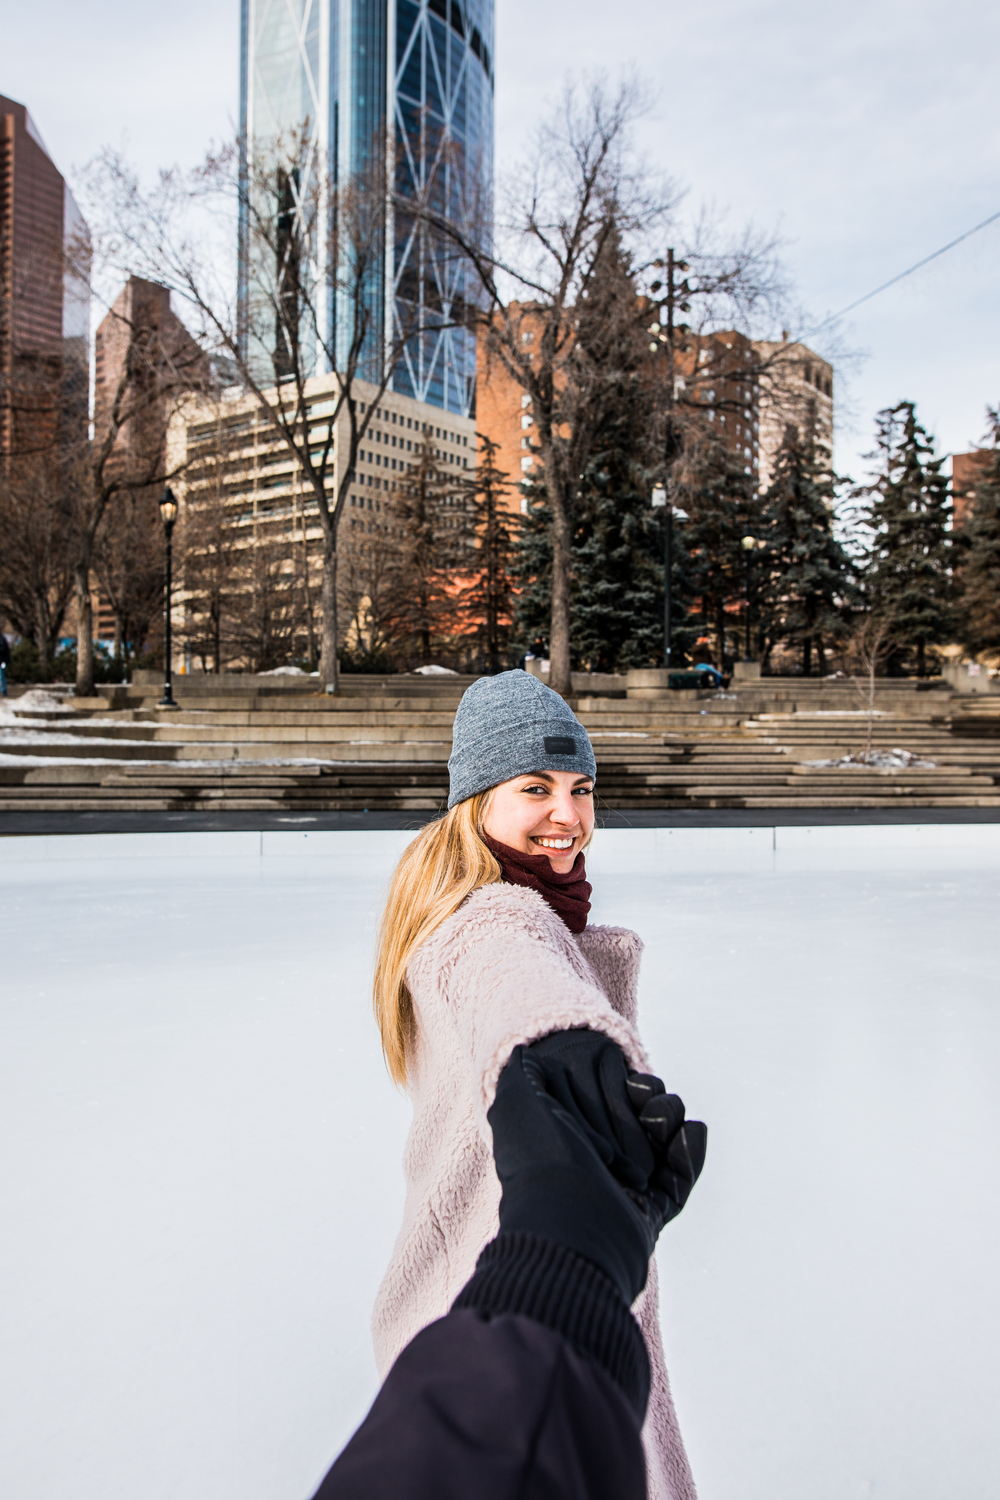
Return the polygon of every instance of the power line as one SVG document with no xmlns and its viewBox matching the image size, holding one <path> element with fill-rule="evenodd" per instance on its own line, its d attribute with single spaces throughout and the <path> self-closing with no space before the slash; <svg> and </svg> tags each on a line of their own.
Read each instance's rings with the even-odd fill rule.
<svg viewBox="0 0 1000 1500">
<path fill-rule="evenodd" d="M 906 270 L 867 294 L 836 314 L 829 317 L 811 331 L 814 333 L 845 316 L 850 312 L 877 295 L 915 272 L 1000 218 L 999 211 Z"/>
</svg>

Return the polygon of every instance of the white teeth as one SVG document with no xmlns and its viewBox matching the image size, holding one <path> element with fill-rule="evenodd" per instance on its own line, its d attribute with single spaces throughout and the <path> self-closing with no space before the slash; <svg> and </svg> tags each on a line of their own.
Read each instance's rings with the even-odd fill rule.
<svg viewBox="0 0 1000 1500">
<path fill-rule="evenodd" d="M 539 837 L 534 840 L 543 847 L 558 849 L 562 849 L 571 848 L 574 842 L 574 838 L 563 839 Z"/>
</svg>

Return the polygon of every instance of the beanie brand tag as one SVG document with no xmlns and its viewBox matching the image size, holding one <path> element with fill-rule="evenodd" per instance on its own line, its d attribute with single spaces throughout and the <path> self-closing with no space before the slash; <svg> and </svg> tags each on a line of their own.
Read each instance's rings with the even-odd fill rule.
<svg viewBox="0 0 1000 1500">
<path fill-rule="evenodd" d="M 577 743 L 573 737 L 544 736 L 544 747 L 546 754 L 550 755 L 574 757 L 577 753 Z"/>
</svg>

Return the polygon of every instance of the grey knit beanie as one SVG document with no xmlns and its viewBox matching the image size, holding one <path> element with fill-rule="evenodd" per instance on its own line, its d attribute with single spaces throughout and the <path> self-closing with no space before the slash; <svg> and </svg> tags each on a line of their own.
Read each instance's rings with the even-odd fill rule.
<svg viewBox="0 0 1000 1500">
<path fill-rule="evenodd" d="M 596 763 L 588 734 L 563 699 L 528 672 L 518 669 L 477 680 L 465 691 L 455 715 L 452 753 L 448 762 L 450 778 L 449 809 L 476 794 L 520 775 L 546 770 L 570 771 L 596 779 Z"/>
</svg>

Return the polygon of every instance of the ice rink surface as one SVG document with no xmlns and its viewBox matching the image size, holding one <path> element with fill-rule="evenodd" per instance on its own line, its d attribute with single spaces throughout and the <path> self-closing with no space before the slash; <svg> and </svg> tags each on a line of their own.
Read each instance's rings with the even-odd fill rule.
<svg viewBox="0 0 1000 1500">
<path fill-rule="evenodd" d="M 4 980 L 0 1091 L 3 1187 L 0 1495 L 15 1500 L 305 1500 L 375 1393 L 368 1314 L 400 1220 L 407 1103 L 385 1079 L 366 992 L 376 911 L 401 835 L 388 832 L 0 840 Z M 702 1500 L 978 1500 L 995 1493 L 1000 1462 L 1000 1191 L 999 826 L 960 830 L 777 830 L 710 830 L 605 832 L 592 853 L 596 920 L 632 925 L 646 941 L 639 1019 L 662 1076 L 710 1126 L 708 1167 L 686 1211 L 660 1240 L 664 1337 L 681 1421 Z"/>
</svg>

